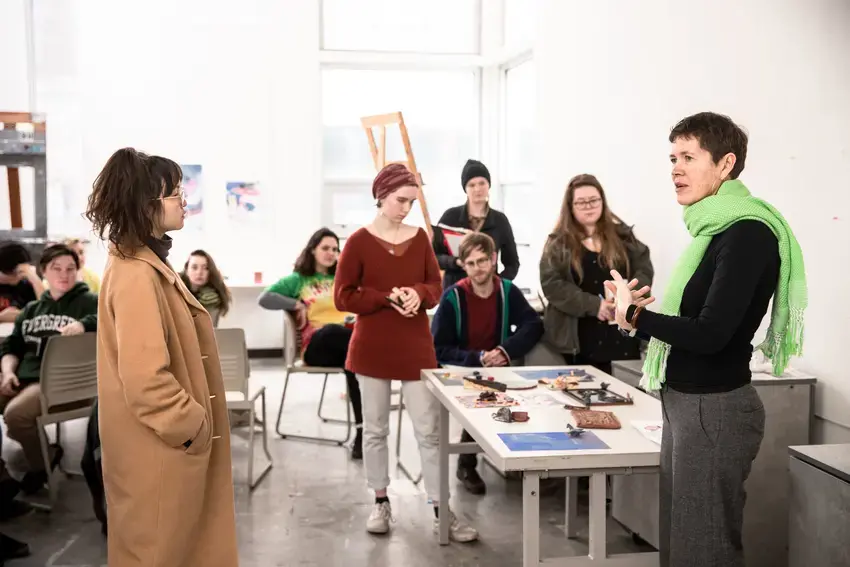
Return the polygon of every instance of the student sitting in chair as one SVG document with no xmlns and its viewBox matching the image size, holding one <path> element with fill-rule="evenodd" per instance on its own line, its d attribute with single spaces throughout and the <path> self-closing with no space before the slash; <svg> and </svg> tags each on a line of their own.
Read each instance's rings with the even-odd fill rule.
<svg viewBox="0 0 850 567">
<path fill-rule="evenodd" d="M 29 251 L 20 243 L 13 241 L 0 242 L 0 323 L 12 323 L 27 304 L 37 299 L 44 291 L 42 283 L 38 276 Z"/>
<path fill-rule="evenodd" d="M 89 291 L 87 284 L 77 281 L 78 258 L 75 252 L 65 244 L 56 244 L 45 248 L 40 260 L 40 267 L 51 287 L 38 300 L 28 304 L 17 317 L 12 333 L 0 344 L 0 368 L 2 375 L 0 382 L 0 411 L 3 415 L 8 429 L 8 436 L 21 444 L 28 463 L 28 469 L 19 486 L 27 494 L 36 493 L 44 487 L 48 477 L 42 457 L 37 421 L 37 417 L 41 414 L 40 389 L 39 381 L 42 358 L 48 339 L 55 335 L 74 335 L 96 330 L 97 316 L 97 296 Z M 62 457 L 61 447 L 54 446 L 49 449 L 51 467 L 57 467 Z"/>
<path fill-rule="evenodd" d="M 345 367 L 352 330 L 347 322 L 353 318 L 352 314 L 340 311 L 334 306 L 333 289 L 340 248 L 338 236 L 327 228 L 321 228 L 312 235 L 296 261 L 293 273 L 268 287 L 258 299 L 259 305 L 266 309 L 288 311 L 294 315 L 300 334 L 300 350 L 303 361 L 310 366 Z M 344 368 L 355 423 L 356 433 L 351 450 L 351 458 L 360 461 L 363 457 L 363 423 L 361 393 L 359 383 L 354 372 Z"/>
<path fill-rule="evenodd" d="M 543 335 L 543 323 L 521 292 L 511 281 L 495 276 L 496 262 L 495 242 L 484 233 L 471 233 L 464 238 L 459 248 L 459 259 L 467 276 L 444 291 L 432 323 L 432 330 L 437 358 L 440 364 L 473 367 L 507 366 L 526 355 L 537 343 Z M 473 453 L 459 456 L 457 476 L 468 491 L 474 494 L 483 494 L 487 489 L 476 469 L 477 457 Z M 463 431 L 461 442 L 475 441 L 467 432 Z"/>
</svg>

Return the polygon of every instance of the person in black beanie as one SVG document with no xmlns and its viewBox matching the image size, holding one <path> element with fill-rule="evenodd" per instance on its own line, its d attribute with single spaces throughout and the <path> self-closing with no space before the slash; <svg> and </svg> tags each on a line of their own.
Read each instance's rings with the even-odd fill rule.
<svg viewBox="0 0 850 567">
<path fill-rule="evenodd" d="M 439 224 L 449 227 L 460 228 L 483 233 L 491 237 L 495 243 L 495 250 L 504 268 L 498 275 L 501 280 L 514 280 L 517 276 L 520 264 L 515 240 L 510 222 L 505 214 L 489 207 L 490 173 L 486 166 L 480 161 L 469 159 L 464 166 L 461 173 L 462 187 L 467 196 L 466 204 L 447 209 L 440 219 Z M 437 225 L 434 229 L 434 235 L 432 244 L 440 267 L 444 271 L 443 280 L 444 291 L 467 276 L 458 257 L 451 250 L 441 228 Z M 459 455 L 458 461 L 457 478 L 461 480 L 465 489 L 472 494 L 485 494 L 486 485 L 477 471 L 477 456 L 473 454 Z M 461 437 L 461 442 L 470 442 L 475 441 L 465 429 Z"/>
<path fill-rule="evenodd" d="M 497 253 L 504 268 L 498 275 L 503 279 L 512 280 L 516 278 L 520 265 L 516 244 L 511 225 L 505 214 L 489 207 L 490 173 L 486 166 L 480 161 L 469 159 L 464 166 L 461 173 L 461 185 L 468 198 L 465 204 L 450 208 L 443 213 L 438 224 L 449 227 L 460 228 L 487 234 L 495 241 Z M 446 289 L 466 276 L 457 256 L 453 254 L 441 229 L 438 225 L 434 229 L 433 246 L 440 267 L 444 272 L 442 289 Z"/>
</svg>

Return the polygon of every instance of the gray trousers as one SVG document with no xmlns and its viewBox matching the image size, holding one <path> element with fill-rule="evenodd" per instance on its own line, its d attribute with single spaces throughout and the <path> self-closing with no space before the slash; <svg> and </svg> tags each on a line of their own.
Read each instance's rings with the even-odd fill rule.
<svg viewBox="0 0 850 567">
<path fill-rule="evenodd" d="M 744 557 L 742 537 L 743 515 L 746 498 L 744 485 L 764 435 L 765 414 L 763 405 L 754 387 L 748 385 L 729 392 L 709 394 L 685 394 L 666 387 L 661 393 L 663 416 L 660 485 L 660 567 L 744 567 Z"/>
</svg>

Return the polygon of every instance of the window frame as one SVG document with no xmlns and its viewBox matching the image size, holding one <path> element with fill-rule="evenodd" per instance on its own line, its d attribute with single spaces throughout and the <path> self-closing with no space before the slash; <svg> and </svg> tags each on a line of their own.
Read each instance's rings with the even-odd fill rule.
<svg viewBox="0 0 850 567">
<path fill-rule="evenodd" d="M 464 57 L 480 57 L 484 49 L 483 19 L 482 15 L 484 8 L 484 0 L 473 0 L 475 19 L 472 31 L 475 35 L 473 52 L 443 52 L 404 50 L 372 50 L 350 49 L 327 49 L 325 43 L 325 0 L 318 0 L 318 20 L 319 32 L 318 36 L 320 56 L 324 53 L 330 53 L 340 57 L 345 57 L 345 54 L 350 54 L 357 58 L 361 58 L 365 55 L 378 56 L 423 57 L 430 57 L 450 59 Z"/>
<path fill-rule="evenodd" d="M 483 67 L 468 60 L 456 60 L 451 66 L 435 65 L 431 57 L 417 59 L 414 65 L 385 59 L 379 62 L 366 62 L 353 60 L 345 61 L 325 62 L 320 65 L 320 82 L 325 71 L 340 69 L 358 71 L 394 71 L 415 72 L 440 71 L 457 72 L 466 71 L 472 74 L 475 92 L 473 97 L 477 104 L 475 136 L 476 151 L 480 154 L 482 146 L 482 130 L 483 124 L 481 99 L 483 95 L 482 79 Z M 365 186 L 370 186 L 374 177 L 326 177 L 326 169 L 322 165 L 321 210 L 321 223 L 342 236 L 349 234 L 358 227 L 352 225 L 336 224 L 334 220 L 333 200 L 336 193 L 350 193 Z M 442 211 L 431 210 L 429 202 L 429 213 L 435 223 Z M 321 115 L 320 129 L 324 131 L 324 111 Z M 428 183 L 428 171 L 422 171 L 426 184 Z M 411 141 L 415 155 L 416 141 L 414 137 Z M 366 150 L 365 132 L 364 134 L 364 150 Z"/>
</svg>

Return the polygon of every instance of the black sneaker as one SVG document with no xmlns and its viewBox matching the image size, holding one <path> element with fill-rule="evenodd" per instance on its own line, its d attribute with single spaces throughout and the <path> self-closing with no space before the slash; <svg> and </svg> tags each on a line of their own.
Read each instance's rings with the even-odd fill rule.
<svg viewBox="0 0 850 567">
<path fill-rule="evenodd" d="M 482 495 L 486 493 L 486 485 L 475 467 L 457 467 L 457 478 L 462 481 L 464 488 L 470 493 L 476 495 Z"/>
<path fill-rule="evenodd" d="M 4 534 L 0 533 L 0 564 L 4 560 L 22 558 L 30 555 L 30 550 L 28 544 L 14 539 Z"/>
<path fill-rule="evenodd" d="M 351 458 L 354 460 L 363 460 L 362 435 L 362 428 L 358 428 L 356 431 L 356 435 L 353 443 L 351 449 Z"/>
</svg>

